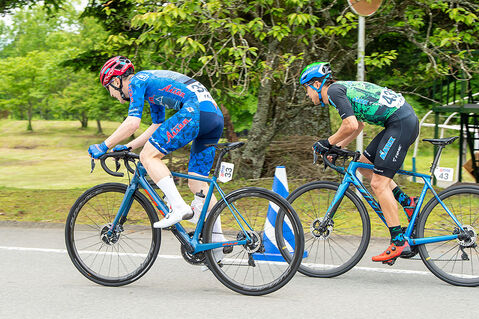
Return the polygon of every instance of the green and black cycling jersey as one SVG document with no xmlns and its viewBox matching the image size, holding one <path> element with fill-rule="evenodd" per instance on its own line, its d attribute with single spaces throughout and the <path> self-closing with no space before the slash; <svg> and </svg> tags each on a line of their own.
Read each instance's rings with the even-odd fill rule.
<svg viewBox="0 0 479 319">
<path fill-rule="evenodd" d="M 342 120 L 353 115 L 360 121 L 385 127 L 386 120 L 406 102 L 402 95 L 391 90 L 368 82 L 356 81 L 337 81 L 330 85 L 327 92 L 329 101 L 338 111 Z"/>
</svg>

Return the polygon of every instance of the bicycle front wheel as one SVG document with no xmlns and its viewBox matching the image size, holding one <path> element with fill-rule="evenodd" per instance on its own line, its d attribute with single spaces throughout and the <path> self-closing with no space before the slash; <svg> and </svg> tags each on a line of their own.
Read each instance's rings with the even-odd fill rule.
<svg viewBox="0 0 479 319">
<path fill-rule="evenodd" d="M 341 275 L 355 266 L 363 256 L 369 244 L 371 229 L 369 216 L 366 209 L 361 201 L 349 188 L 345 193 L 332 219 L 323 230 L 319 227 L 339 187 L 338 183 L 322 181 L 317 181 L 303 185 L 291 193 L 287 199 L 291 204 L 301 220 L 305 238 L 305 255 L 298 271 L 308 276 L 326 278 Z"/>
<path fill-rule="evenodd" d="M 94 186 L 79 197 L 71 209 L 66 222 L 65 233 L 66 246 L 70 257 L 76 268 L 87 278 L 99 284 L 107 286 L 119 286 L 131 283 L 143 276 L 152 265 L 156 258 L 159 250 L 161 239 L 160 230 L 152 227 L 153 223 L 159 220 L 153 207 L 143 194 L 136 191 L 132 199 L 132 204 L 126 219 L 116 227 L 109 237 L 107 233 L 119 209 L 126 191 L 127 185 L 116 183 L 108 183 Z"/>
<path fill-rule="evenodd" d="M 420 245 L 419 250 L 421 258 L 429 270 L 439 278 L 451 284 L 461 286 L 479 286 L 479 252 L 477 246 L 477 233 L 479 229 L 479 188 L 472 186 L 458 186 L 445 191 L 439 194 L 440 199 L 457 219 L 467 234 L 467 236 L 462 236 L 458 239 Z M 419 216 L 417 230 L 418 237 L 422 238 L 460 234 L 460 229 L 434 196 L 426 206 L 424 210 Z"/>
<path fill-rule="evenodd" d="M 207 219 L 204 232 L 204 242 L 210 242 L 237 241 L 247 239 L 246 232 L 251 240 L 245 245 L 237 245 L 206 251 L 208 266 L 215 276 L 227 287 L 237 292 L 248 295 L 263 295 L 273 292 L 282 287 L 291 280 L 299 266 L 304 248 L 303 235 L 299 219 L 287 201 L 278 195 L 266 189 L 250 187 L 235 191 L 227 195 L 226 200 L 221 200 L 215 205 Z M 275 226 L 278 210 L 284 211 L 288 221 L 288 234 L 278 231 L 279 227 Z M 278 247 L 291 256 L 287 263 L 283 257 Z M 287 238 L 289 244 L 287 248 L 280 246 L 278 242 L 284 242 L 283 236 Z"/>
</svg>

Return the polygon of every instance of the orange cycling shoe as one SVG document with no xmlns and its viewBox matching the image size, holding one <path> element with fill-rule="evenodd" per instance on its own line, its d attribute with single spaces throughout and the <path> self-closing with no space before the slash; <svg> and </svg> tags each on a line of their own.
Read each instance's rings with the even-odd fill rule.
<svg viewBox="0 0 479 319">
<path fill-rule="evenodd" d="M 407 206 L 403 207 L 404 212 L 405 211 L 408 221 L 410 221 L 415 209 L 416 205 L 417 205 L 418 197 L 410 197 L 410 201 L 411 201 L 409 206 Z"/>
<path fill-rule="evenodd" d="M 382 254 L 375 256 L 372 257 L 372 261 L 377 262 L 386 262 L 397 258 L 401 256 L 401 254 L 410 254 L 411 250 L 410 246 L 406 240 L 405 243 L 401 246 L 397 246 L 396 244 L 392 243 Z"/>
</svg>

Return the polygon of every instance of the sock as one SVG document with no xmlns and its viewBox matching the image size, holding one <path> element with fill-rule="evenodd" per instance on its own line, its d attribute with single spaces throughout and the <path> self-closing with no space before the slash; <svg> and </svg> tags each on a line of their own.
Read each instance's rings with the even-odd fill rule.
<svg viewBox="0 0 479 319">
<path fill-rule="evenodd" d="M 402 207 L 405 207 L 410 205 L 411 204 L 411 200 L 409 196 L 404 193 L 399 187 L 400 186 L 396 186 L 392 191 L 396 200 L 399 202 Z"/>
<path fill-rule="evenodd" d="M 177 189 L 172 176 L 170 175 L 163 178 L 157 182 L 157 185 L 166 196 L 171 206 L 173 211 L 178 210 L 182 211 L 189 206 L 185 202 Z"/>
<path fill-rule="evenodd" d="M 405 239 L 400 225 L 397 226 L 389 227 L 389 229 L 391 236 L 391 242 L 395 244 L 396 246 L 400 246 L 404 245 L 405 241 Z"/>
</svg>

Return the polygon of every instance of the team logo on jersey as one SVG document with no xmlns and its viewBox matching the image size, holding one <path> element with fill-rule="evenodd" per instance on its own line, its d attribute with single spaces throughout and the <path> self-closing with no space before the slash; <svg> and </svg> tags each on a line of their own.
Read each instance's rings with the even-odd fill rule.
<svg viewBox="0 0 479 319">
<path fill-rule="evenodd" d="M 384 147 L 379 153 L 380 153 L 380 157 L 384 160 L 386 156 L 393 144 L 396 138 L 390 137 L 388 141 Z"/>
<path fill-rule="evenodd" d="M 171 139 L 175 137 L 191 120 L 192 119 L 185 118 L 183 121 L 175 125 L 171 130 L 171 132 L 169 131 L 167 131 L 167 139 L 168 137 L 167 143 L 169 143 Z"/>
<path fill-rule="evenodd" d="M 169 93 L 171 93 L 178 96 L 182 97 L 186 96 L 184 95 L 186 94 L 179 89 L 174 87 L 171 86 L 173 85 L 169 85 L 163 88 L 164 89 L 159 89 L 159 91 L 165 91 Z"/>
<path fill-rule="evenodd" d="M 149 75 L 147 74 L 139 74 L 135 77 L 138 79 L 142 81 L 144 81 L 148 79 L 149 77 Z"/>
</svg>

